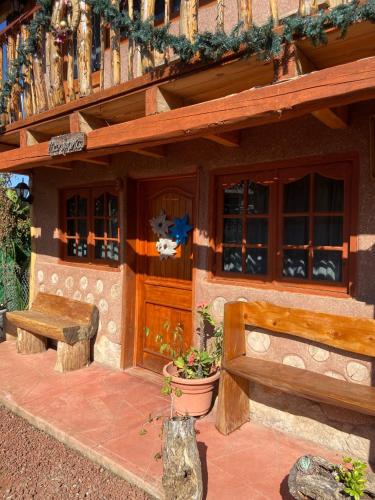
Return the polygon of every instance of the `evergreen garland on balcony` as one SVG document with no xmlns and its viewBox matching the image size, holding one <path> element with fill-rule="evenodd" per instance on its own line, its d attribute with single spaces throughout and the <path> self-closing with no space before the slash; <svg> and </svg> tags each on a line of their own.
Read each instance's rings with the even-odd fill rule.
<svg viewBox="0 0 375 500">
<path fill-rule="evenodd" d="M 263 59 L 269 59 L 277 56 L 280 52 L 282 44 L 303 37 L 308 38 L 314 46 L 327 43 L 326 29 L 330 27 L 338 28 L 341 38 L 345 36 L 349 27 L 353 24 L 362 21 L 368 21 L 375 22 L 375 0 L 370 0 L 364 5 L 355 0 L 348 4 L 342 4 L 330 10 L 319 11 L 316 15 L 303 17 L 296 15 L 282 20 L 280 32 L 274 30 L 272 19 L 262 26 L 253 25 L 250 29 L 245 31 L 241 29 L 241 24 L 236 25 L 228 34 L 221 31 L 198 33 L 194 41 L 190 42 L 185 36 L 172 35 L 169 31 L 169 26 L 157 27 L 153 26 L 152 20 L 142 21 L 138 14 L 133 21 L 125 11 L 120 11 L 111 4 L 111 0 L 87 0 L 94 12 L 102 16 L 107 23 L 113 28 L 121 31 L 122 35 L 131 39 L 138 45 L 151 48 L 161 53 L 165 52 L 168 48 L 172 49 L 183 63 L 189 62 L 195 54 L 199 54 L 201 61 L 214 61 L 219 59 L 227 52 L 239 53 L 239 50 L 249 56 L 254 54 Z M 23 68 L 30 64 L 29 56 L 35 54 L 41 34 L 42 28 L 49 32 L 51 28 L 51 22 L 52 0 L 36 0 L 40 8 L 29 24 L 29 38 L 27 43 L 19 46 L 17 56 L 7 74 L 0 93 L 0 112 L 5 112 L 14 85 L 18 83 L 22 88 Z"/>
</svg>

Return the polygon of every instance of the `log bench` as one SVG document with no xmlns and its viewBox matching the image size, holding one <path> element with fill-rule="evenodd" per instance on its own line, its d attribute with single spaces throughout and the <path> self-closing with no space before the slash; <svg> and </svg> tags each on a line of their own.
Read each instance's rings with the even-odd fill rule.
<svg viewBox="0 0 375 500">
<path fill-rule="evenodd" d="M 227 435 L 249 420 L 249 380 L 268 387 L 322 403 L 333 405 L 369 415 L 375 416 L 375 388 L 332 378 L 328 376 L 276 362 L 246 356 L 246 343 L 245 324 L 268 330 L 273 334 L 281 334 L 308 340 L 348 352 L 375 357 L 375 320 L 349 317 L 313 312 L 300 309 L 286 308 L 263 302 L 246 303 L 242 302 L 225 304 L 224 323 L 224 338 L 222 367 L 220 379 L 216 427 L 222 434 Z"/>
<path fill-rule="evenodd" d="M 98 309 L 93 305 L 63 297 L 42 293 L 38 293 L 30 309 L 25 311 L 6 312 L 6 320 L 17 327 L 17 352 L 23 354 L 30 354 L 44 352 L 47 347 L 47 338 L 57 340 L 57 358 L 55 371 L 64 372 L 82 368 L 90 364 L 90 340 L 97 332 L 99 315 Z"/>
</svg>

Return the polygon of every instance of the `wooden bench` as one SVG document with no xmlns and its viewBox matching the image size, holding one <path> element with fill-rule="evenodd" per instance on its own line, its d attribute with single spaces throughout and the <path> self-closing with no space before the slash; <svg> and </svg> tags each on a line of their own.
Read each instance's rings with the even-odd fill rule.
<svg viewBox="0 0 375 500">
<path fill-rule="evenodd" d="M 312 400 L 345 408 L 369 415 L 375 416 L 375 388 L 332 378 L 321 374 L 271 361 L 246 356 L 245 324 L 269 330 L 275 334 L 284 334 L 309 340 L 349 352 L 375 357 L 375 320 L 340 316 L 281 307 L 272 304 L 261 302 L 246 303 L 237 302 L 225 304 L 223 357 L 219 391 L 219 396 L 216 426 L 221 433 L 227 435 L 249 420 L 249 381 L 253 381 L 262 385 Z"/>
<path fill-rule="evenodd" d="M 39 292 L 30 310 L 9 312 L 6 315 L 6 320 L 17 327 L 17 351 L 22 354 L 31 354 L 46 351 L 48 338 L 57 340 L 57 361 L 54 370 L 62 372 L 78 369 L 90 365 L 90 339 L 97 333 L 99 314 L 96 306 L 67 298 Z"/>
</svg>

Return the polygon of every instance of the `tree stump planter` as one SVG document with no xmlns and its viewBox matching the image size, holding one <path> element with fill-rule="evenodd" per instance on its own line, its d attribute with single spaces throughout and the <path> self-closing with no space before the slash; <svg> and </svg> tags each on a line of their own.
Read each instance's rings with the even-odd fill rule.
<svg viewBox="0 0 375 500">
<path fill-rule="evenodd" d="M 47 338 L 30 332 L 21 328 L 17 328 L 17 352 L 20 354 L 34 354 L 44 352 L 47 350 Z"/>
<path fill-rule="evenodd" d="M 5 319 L 6 309 L 1 309 L 0 307 L 0 342 L 4 341 L 5 339 Z"/>
<path fill-rule="evenodd" d="M 308 455 L 299 458 L 290 471 L 288 481 L 289 492 L 296 500 L 348 500 L 350 497 L 343 492 L 344 486 L 342 483 L 336 481 L 334 471 L 336 466 L 320 457 L 316 457 Z M 375 499 L 375 475 L 367 471 L 367 483 L 365 492 L 362 498 L 364 500 Z"/>
<path fill-rule="evenodd" d="M 172 381 L 171 384 L 174 390 L 179 388 L 183 394 L 179 397 L 176 397 L 173 393 L 173 407 L 178 416 L 194 416 L 196 417 L 206 415 L 209 411 L 211 406 L 214 389 L 220 376 L 220 371 L 218 370 L 212 375 L 210 377 L 199 379 L 185 379 L 177 376 L 177 369 L 171 361 L 163 369 L 163 375 L 167 377 L 172 377 Z"/>
<path fill-rule="evenodd" d="M 163 474 L 162 483 L 164 488 L 166 500 L 201 500 L 203 497 L 203 486 L 201 464 L 196 439 L 195 426 L 195 419 L 191 417 L 175 417 L 164 422 L 163 427 Z"/>
</svg>

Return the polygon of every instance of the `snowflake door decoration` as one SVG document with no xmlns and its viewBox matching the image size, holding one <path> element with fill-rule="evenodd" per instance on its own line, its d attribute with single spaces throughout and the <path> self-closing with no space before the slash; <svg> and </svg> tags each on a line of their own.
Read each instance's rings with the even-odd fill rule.
<svg viewBox="0 0 375 500">
<path fill-rule="evenodd" d="M 167 220 L 167 216 L 163 210 L 162 209 L 159 215 L 154 217 L 149 221 L 153 232 L 158 236 L 162 238 L 166 238 L 168 237 L 169 227 L 173 225 L 172 221 Z"/>
<path fill-rule="evenodd" d="M 187 241 L 188 234 L 194 227 L 188 224 L 188 213 L 186 215 L 180 218 L 175 217 L 173 220 L 173 225 L 169 232 L 174 239 L 178 246 L 180 244 L 185 245 Z"/>
<path fill-rule="evenodd" d="M 156 246 L 156 248 L 160 255 L 160 260 L 164 260 L 169 258 L 170 257 L 174 257 L 176 253 L 177 244 L 178 243 L 169 238 L 161 238 L 157 241 Z"/>
</svg>

